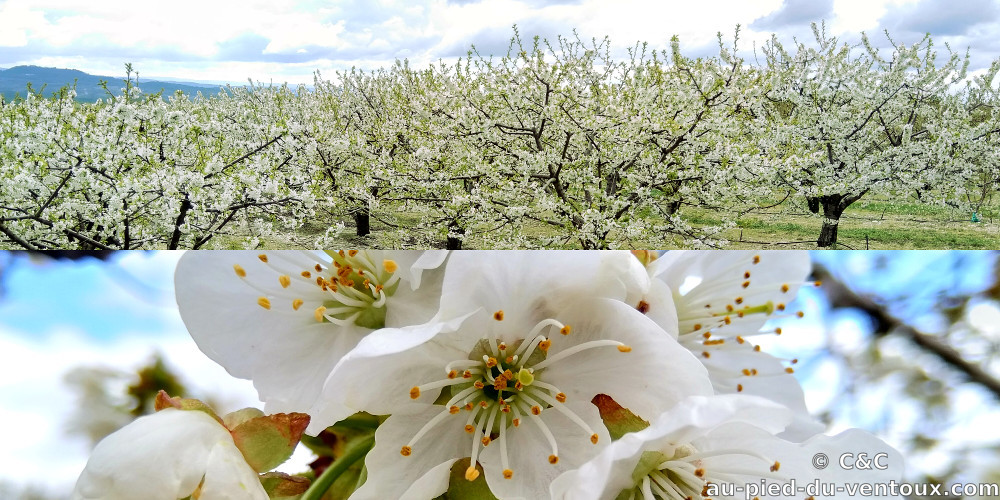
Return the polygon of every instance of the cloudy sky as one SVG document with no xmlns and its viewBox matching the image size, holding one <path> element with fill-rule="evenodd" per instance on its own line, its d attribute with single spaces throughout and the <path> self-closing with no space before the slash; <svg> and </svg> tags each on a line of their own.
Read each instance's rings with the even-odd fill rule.
<svg viewBox="0 0 1000 500">
<path fill-rule="evenodd" d="M 654 48 L 666 48 L 672 35 L 680 35 L 684 52 L 694 56 L 713 54 L 716 32 L 731 34 L 737 24 L 743 25 L 742 47 L 749 49 L 776 33 L 785 38 L 809 36 L 809 22 L 826 20 L 830 32 L 848 41 L 856 41 L 861 30 L 876 35 L 886 28 L 899 42 L 912 43 L 929 31 L 943 50 L 943 41 L 960 50 L 973 49 L 972 68 L 983 68 L 1000 55 L 1000 0 L 616 0 L 287 0 L 151 1 L 0 0 L 0 68 L 26 64 L 75 68 L 100 75 L 123 75 L 124 62 L 132 62 L 142 75 L 204 81 L 244 82 L 247 78 L 263 81 L 311 83 L 314 70 L 328 74 L 354 66 L 371 69 L 405 58 L 419 66 L 464 55 L 472 43 L 483 53 L 504 54 L 515 23 L 524 37 L 570 35 L 574 28 L 584 38 L 608 36 L 619 51 L 642 40 Z M 876 42 L 889 45 L 881 35 Z"/>
</svg>

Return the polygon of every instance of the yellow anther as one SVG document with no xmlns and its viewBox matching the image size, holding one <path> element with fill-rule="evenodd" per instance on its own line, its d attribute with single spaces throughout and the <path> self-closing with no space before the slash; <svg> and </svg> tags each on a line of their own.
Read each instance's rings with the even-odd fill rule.
<svg viewBox="0 0 1000 500">
<path fill-rule="evenodd" d="M 777 335 L 781 335 L 782 333 L 782 329 L 780 327 L 776 327 L 778 328 L 775 328 L 775 332 Z"/>
<path fill-rule="evenodd" d="M 520 419 L 516 418 L 512 420 L 512 425 L 513 423 L 514 427 L 519 427 L 520 421 Z"/>
<path fill-rule="evenodd" d="M 293 310 L 297 311 L 303 304 L 305 302 L 301 299 L 298 299 L 298 298 L 293 300 L 292 304 Z"/>
<path fill-rule="evenodd" d="M 409 392 L 411 399 L 418 399 L 420 396 L 420 391 L 419 387 L 414 386 L 416 387 L 411 388 Z"/>
<path fill-rule="evenodd" d="M 475 431 L 475 427 L 474 426 L 470 424 L 471 425 L 466 425 L 465 428 L 464 428 L 467 433 L 472 433 Z"/>
<path fill-rule="evenodd" d="M 485 387 L 484 383 L 480 380 L 478 380 L 474 382 L 474 385 L 476 389 L 482 389 Z"/>
<path fill-rule="evenodd" d="M 504 314 L 503 310 L 498 310 L 493 314 L 493 318 L 498 321 L 502 321 L 504 318 Z"/>
<path fill-rule="evenodd" d="M 398 268 L 397 263 L 393 260 L 389 259 L 385 259 L 383 262 L 383 269 L 389 273 L 394 273 Z"/>
<path fill-rule="evenodd" d="M 266 254 L 262 254 L 258 255 L 258 257 L 262 262 L 266 263 L 268 262 L 268 258 Z"/>
<path fill-rule="evenodd" d="M 449 409 L 449 413 L 451 414 L 455 414 L 459 413 L 460 409 L 458 406 L 451 406 Z"/>
<path fill-rule="evenodd" d="M 538 406 L 536 405 L 531 407 L 531 412 L 532 414 L 537 416 L 538 415 L 541 413 L 541 408 Z"/>
<path fill-rule="evenodd" d="M 802 318 L 804 317 L 804 313 L 803 311 L 799 311 L 796 313 L 797 317 Z"/>
<path fill-rule="evenodd" d="M 457 372 L 456 370 L 452 370 L 448 372 L 447 376 L 449 379 L 453 379 L 457 377 Z"/>
<path fill-rule="evenodd" d="M 710 353 L 706 351 L 704 351 L 703 353 L 702 351 L 702 356 L 707 359 L 711 357 Z"/>
<path fill-rule="evenodd" d="M 403 446 L 401 449 L 401 455 L 404 456 L 410 456 L 412 452 L 412 448 L 409 446 Z"/>
<path fill-rule="evenodd" d="M 779 470 L 781 465 L 779 461 L 775 461 L 773 465 L 770 467 L 770 471 L 773 472 L 775 472 Z"/>
<path fill-rule="evenodd" d="M 480 474 L 478 470 L 474 467 L 471 466 L 466 469 L 465 477 L 467 481 L 473 481 L 478 478 Z"/>
<path fill-rule="evenodd" d="M 258 305 L 259 305 L 265 309 L 266 309 L 270 310 L 271 306 L 269 299 L 266 297 L 261 296 L 257 300 Z"/>
<path fill-rule="evenodd" d="M 781 290 L 783 293 L 787 293 L 788 292 L 790 288 L 788 284 L 782 284 L 781 286 Z"/>
<path fill-rule="evenodd" d="M 571 331 L 571 326 L 569 325 L 565 325 L 560 329 L 560 333 L 564 335 L 568 335 Z"/>
<path fill-rule="evenodd" d="M 291 281 L 289 276 L 285 275 L 281 275 L 280 277 L 279 275 L 279 282 L 283 288 L 288 288 L 286 287 L 290 286 Z"/>
<path fill-rule="evenodd" d="M 307 278 L 311 278 L 311 273 L 308 271 L 304 271 L 300 273 L 302 277 Z"/>
<path fill-rule="evenodd" d="M 538 347 L 541 351 L 546 352 L 547 352 L 551 345 L 551 340 L 547 339 L 540 342 L 539 341 Z"/>
<path fill-rule="evenodd" d="M 755 255 L 753 258 L 753 264 L 758 264 L 760 261 L 760 257 L 759 255 Z"/>
<path fill-rule="evenodd" d="M 640 301 L 636 307 L 636 308 L 640 313 L 645 314 L 649 312 L 650 306 L 648 302 L 644 301 Z"/>
<path fill-rule="evenodd" d="M 315 271 L 317 272 L 321 272 L 323 268 L 322 268 L 320 264 L 316 264 L 314 267 Z"/>
<path fill-rule="evenodd" d="M 234 264 L 233 267 L 235 272 L 239 277 L 244 278 L 246 277 L 246 271 L 238 264 Z"/>
<path fill-rule="evenodd" d="M 504 469 L 503 472 L 503 477 L 506 479 L 511 479 L 513 475 L 513 471 L 510 469 Z"/>
<path fill-rule="evenodd" d="M 737 390 L 738 392 L 742 392 L 743 391 L 743 387 L 742 384 L 738 384 L 737 386 Z"/>
<path fill-rule="evenodd" d="M 314 311 L 314 318 L 315 318 L 317 322 L 323 322 L 324 320 L 324 316 L 326 311 L 326 307 L 322 306 L 318 306 Z"/>
<path fill-rule="evenodd" d="M 599 440 L 599 437 L 597 433 L 591 435 L 590 440 L 592 443 L 593 444 L 597 444 Z"/>
<path fill-rule="evenodd" d="M 496 366 L 498 362 L 497 362 L 496 358 L 493 357 L 489 357 L 486 362 L 486 366 L 490 368 L 491 368 Z"/>
<path fill-rule="evenodd" d="M 619 351 L 624 353 L 631 352 L 632 348 L 630 346 L 626 345 L 620 345 L 616 347 Z"/>
<path fill-rule="evenodd" d="M 558 456 L 554 455 L 550 455 L 548 458 L 549 463 L 552 464 L 557 464 L 559 460 Z"/>
<path fill-rule="evenodd" d="M 694 471 L 695 476 L 699 477 L 700 478 L 704 477 L 705 473 L 705 471 L 703 468 L 699 468 Z"/>
<path fill-rule="evenodd" d="M 566 394 L 565 394 L 561 392 L 557 394 L 556 393 L 555 399 L 559 402 L 564 404 L 567 398 Z"/>
<path fill-rule="evenodd" d="M 702 327 L 702 325 L 700 324 L 694 324 L 693 326 L 693 330 L 696 331 L 700 330 Z"/>
<path fill-rule="evenodd" d="M 490 437 L 489 436 L 485 436 L 481 439 L 481 443 L 482 443 L 484 447 L 487 447 L 492 441 Z"/>
<path fill-rule="evenodd" d="M 790 367 L 786 367 L 785 370 L 785 372 L 790 374 L 793 373 L 794 373 L 794 369 Z"/>
<path fill-rule="evenodd" d="M 779 311 L 784 311 L 786 307 L 784 303 L 780 303 L 776 305 L 776 309 Z"/>
</svg>

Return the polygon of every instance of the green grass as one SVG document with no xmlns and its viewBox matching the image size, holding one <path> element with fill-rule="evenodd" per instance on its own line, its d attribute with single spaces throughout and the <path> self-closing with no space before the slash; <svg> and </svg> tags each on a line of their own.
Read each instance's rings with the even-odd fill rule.
<svg viewBox="0 0 1000 500">
<path fill-rule="evenodd" d="M 1000 249 L 1000 206 L 984 207 L 979 215 L 981 223 L 970 222 L 971 214 L 936 205 L 925 205 L 914 201 L 874 197 L 857 202 L 848 208 L 840 222 L 837 249 Z M 721 236 L 731 241 L 727 249 L 764 248 L 815 249 L 823 218 L 789 203 L 759 212 L 752 212 L 736 219 L 734 227 L 723 232 Z M 419 223 L 419 215 L 401 210 L 392 216 L 395 228 L 373 219 L 371 236 L 354 237 L 352 221 L 345 221 L 347 228 L 334 242 L 333 246 L 363 248 L 444 248 L 444 238 L 426 234 L 408 233 L 406 229 Z M 313 248 L 317 238 L 338 221 L 337 216 L 326 214 L 309 221 L 291 235 L 264 240 L 264 248 Z M 728 215 L 704 209 L 685 209 L 683 215 L 691 225 L 704 227 L 721 225 Z M 620 246 L 635 248 L 680 248 L 685 244 L 680 236 L 662 235 L 648 240 L 623 242 Z M 528 221 L 518 230 L 536 241 L 560 235 L 558 229 L 544 223 Z M 469 234 L 463 247 L 471 249 L 492 248 L 496 240 L 489 234 Z M 240 239 L 219 238 L 226 246 L 239 247 Z M 570 240 L 563 248 L 574 248 L 578 243 Z"/>
</svg>

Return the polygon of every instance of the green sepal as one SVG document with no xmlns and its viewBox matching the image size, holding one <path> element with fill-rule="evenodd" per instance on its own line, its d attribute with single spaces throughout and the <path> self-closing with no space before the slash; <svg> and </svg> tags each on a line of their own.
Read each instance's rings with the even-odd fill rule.
<svg viewBox="0 0 1000 500">
<path fill-rule="evenodd" d="M 481 465 L 477 463 L 476 468 L 479 473 L 478 477 L 473 481 L 468 481 L 465 477 L 466 470 L 468 469 L 470 461 L 469 456 L 456 461 L 452 466 L 449 481 L 449 487 L 446 493 L 436 498 L 435 500 L 499 500 L 493 495 L 486 482 L 484 473 Z"/>
<path fill-rule="evenodd" d="M 207 414 L 219 422 L 224 425 L 222 419 L 216 414 L 212 408 L 200 400 L 176 397 L 170 397 L 165 391 L 161 390 L 157 395 L 154 401 L 154 408 L 157 412 L 167 408 L 173 408 L 185 411 L 201 411 Z"/>
<path fill-rule="evenodd" d="M 624 435 L 630 432 L 637 432 L 650 426 L 649 422 L 639 417 L 626 408 L 620 405 L 609 396 L 602 394 L 598 394 L 592 399 L 592 403 L 598 408 L 601 417 L 613 441 L 619 439 Z"/>
<path fill-rule="evenodd" d="M 248 464 L 257 472 L 266 472 L 278 466 L 289 458 L 297 445 L 310 420 L 309 415 L 302 413 L 281 413 L 271 415 L 252 418 L 231 429 L 233 440 L 242 453 Z"/>
<path fill-rule="evenodd" d="M 280 472 L 268 472 L 260 476 L 260 480 L 263 487 L 269 498 L 274 499 L 288 499 L 297 498 L 303 494 L 308 488 L 311 482 L 309 479 L 299 476 L 293 476 Z"/>
<path fill-rule="evenodd" d="M 223 422 L 227 429 L 234 429 L 240 425 L 254 418 L 261 417 L 265 415 L 260 409 L 254 408 L 245 408 L 230 413 L 222 417 Z"/>
</svg>

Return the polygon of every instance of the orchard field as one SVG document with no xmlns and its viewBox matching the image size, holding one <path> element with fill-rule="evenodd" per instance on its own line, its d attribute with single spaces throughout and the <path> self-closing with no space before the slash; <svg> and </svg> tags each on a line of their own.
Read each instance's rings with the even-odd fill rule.
<svg viewBox="0 0 1000 500">
<path fill-rule="evenodd" d="M 681 54 L 676 38 L 670 50 L 654 51 L 637 44 L 622 61 L 613 59 L 609 40 L 521 40 L 516 32 L 506 57 L 486 58 L 473 51 L 456 63 L 414 68 L 402 61 L 376 72 L 346 71 L 327 79 L 317 73 L 314 87 L 232 87 L 216 96 L 147 95 L 129 73 L 121 90 L 94 104 L 77 102 L 69 87 L 49 98 L 38 93 L 0 107 L 0 248 L 42 249 L 245 248 L 360 246 L 402 248 L 761 248 L 1000 248 L 996 192 L 1000 187 L 1000 93 L 997 88 L 1000 60 L 980 74 L 968 75 L 968 55 L 936 48 L 929 36 L 908 46 L 891 40 L 893 51 L 877 50 L 866 36 L 859 46 L 847 46 L 814 25 L 815 40 L 786 47 L 773 38 L 752 63 L 736 57 L 739 31 L 730 44 L 720 35 L 718 56 L 693 60 Z"/>
</svg>

